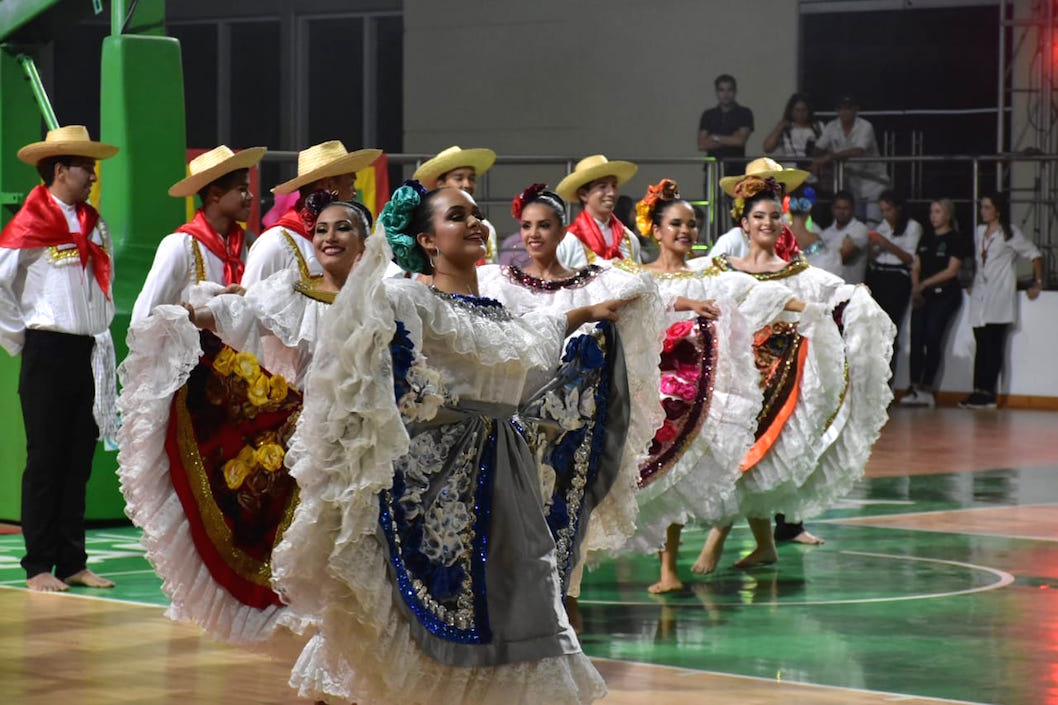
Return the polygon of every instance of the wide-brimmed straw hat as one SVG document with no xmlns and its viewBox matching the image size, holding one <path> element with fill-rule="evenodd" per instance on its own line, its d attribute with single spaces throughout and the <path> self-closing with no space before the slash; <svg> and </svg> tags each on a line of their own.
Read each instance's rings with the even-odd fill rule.
<svg viewBox="0 0 1058 705">
<path fill-rule="evenodd" d="M 285 194 L 292 193 L 301 187 L 322 179 L 356 172 L 372 164 L 383 152 L 378 149 L 362 149 L 349 153 L 342 142 L 338 140 L 330 140 L 310 147 L 298 153 L 298 169 L 296 177 L 271 189 L 274 194 Z"/>
<path fill-rule="evenodd" d="M 188 166 L 190 175 L 174 184 L 168 191 L 169 195 L 175 197 L 185 197 L 193 195 L 212 182 L 229 173 L 256 165 L 267 151 L 265 147 L 248 148 L 236 153 L 223 144 L 192 159 Z"/>
<path fill-rule="evenodd" d="M 789 192 L 801 185 L 810 176 L 808 171 L 797 169 L 787 169 L 774 160 L 767 157 L 760 157 L 747 164 L 745 174 L 733 176 L 723 177 L 719 183 L 724 192 L 730 195 L 734 195 L 734 190 L 738 183 L 748 176 L 756 176 L 762 178 L 772 177 Z"/>
<path fill-rule="evenodd" d="M 630 180 L 638 170 L 638 166 L 632 162 L 616 160 L 611 161 L 601 154 L 586 157 L 578 162 L 573 172 L 567 175 L 555 188 L 555 192 L 568 202 L 578 202 L 577 192 L 580 187 L 598 179 L 610 176 L 615 177 L 620 185 Z"/>
<path fill-rule="evenodd" d="M 439 177 L 456 168 L 469 167 L 475 170 L 476 175 L 480 175 L 489 169 L 496 162 L 496 154 L 492 149 L 480 148 L 463 149 L 456 144 L 441 151 L 434 157 L 426 161 L 415 170 L 413 178 L 431 187 Z"/>
<path fill-rule="evenodd" d="M 87 128 L 82 125 L 69 125 L 49 130 L 44 141 L 35 142 L 21 148 L 17 153 L 17 157 L 23 162 L 34 166 L 44 159 L 59 156 L 75 156 L 96 159 L 105 159 L 113 156 L 119 151 L 119 147 L 91 140 Z"/>
</svg>

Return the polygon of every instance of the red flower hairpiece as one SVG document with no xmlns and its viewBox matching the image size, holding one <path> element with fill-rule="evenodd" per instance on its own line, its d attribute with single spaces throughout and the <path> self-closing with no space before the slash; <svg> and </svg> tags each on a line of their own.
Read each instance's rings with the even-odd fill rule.
<svg viewBox="0 0 1058 705">
<path fill-rule="evenodd" d="M 534 183 L 523 191 L 512 200 L 511 213 L 515 220 L 520 220 L 522 212 L 526 205 L 538 197 L 540 193 L 546 189 L 547 185 L 542 183 Z"/>
</svg>

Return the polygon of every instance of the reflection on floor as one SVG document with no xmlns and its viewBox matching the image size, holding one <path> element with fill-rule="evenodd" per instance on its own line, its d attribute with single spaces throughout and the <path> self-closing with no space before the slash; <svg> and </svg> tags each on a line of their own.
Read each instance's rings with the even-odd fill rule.
<svg viewBox="0 0 1058 705">
<path fill-rule="evenodd" d="M 581 602 L 584 648 L 597 662 L 613 691 L 604 703 L 728 704 L 781 703 L 785 705 L 954 702 L 1057 705 L 1058 697 L 1058 454 L 1052 449 L 1058 414 L 1043 412 L 972 413 L 952 410 L 898 410 L 882 436 L 865 481 L 841 504 L 808 525 L 827 540 L 824 546 L 781 545 L 779 564 L 744 572 L 730 567 L 753 543 L 743 526 L 731 533 L 719 571 L 703 579 L 688 570 L 705 537 L 704 527 L 687 527 L 681 565 L 687 589 L 662 597 L 651 597 L 644 588 L 656 578 L 656 558 L 638 555 L 604 563 L 586 576 Z M 20 703 L 54 703 L 57 692 L 81 702 L 144 702 L 294 703 L 296 699 L 282 689 L 285 667 L 213 642 L 191 627 L 168 623 L 156 608 L 31 594 L 21 590 L 2 590 L 0 604 L 0 689 Z M 165 604 L 158 581 L 147 565 L 133 528 L 93 531 L 89 546 L 92 568 L 120 581 L 116 591 L 80 590 L 78 594 L 155 606 Z M 0 536 L 0 585 L 20 587 L 20 536 Z"/>
</svg>

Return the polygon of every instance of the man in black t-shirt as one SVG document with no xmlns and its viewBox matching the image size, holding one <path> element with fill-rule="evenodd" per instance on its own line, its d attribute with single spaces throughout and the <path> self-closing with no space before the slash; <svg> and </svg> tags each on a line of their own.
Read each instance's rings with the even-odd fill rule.
<svg viewBox="0 0 1058 705">
<path fill-rule="evenodd" d="M 753 111 L 736 102 L 737 84 L 733 76 L 724 73 L 714 80 L 717 102 L 717 106 L 704 111 L 700 117 L 698 136 L 698 149 L 717 159 L 745 156 L 745 145 L 754 128 Z M 727 162 L 721 175 L 742 173 L 745 165 L 743 162 Z"/>
</svg>

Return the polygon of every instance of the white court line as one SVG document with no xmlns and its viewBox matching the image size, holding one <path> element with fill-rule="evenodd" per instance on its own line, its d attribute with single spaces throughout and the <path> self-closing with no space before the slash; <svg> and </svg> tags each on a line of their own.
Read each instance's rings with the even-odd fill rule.
<svg viewBox="0 0 1058 705">
<path fill-rule="evenodd" d="M 31 591 L 24 587 L 17 587 L 4 584 L 0 584 L 0 590 L 13 590 L 31 593 L 34 595 L 52 595 L 56 596 L 116 603 L 139 607 L 154 608 L 161 610 L 167 609 L 169 605 L 158 605 L 153 603 L 139 602 L 130 600 L 86 594 L 74 591 L 46 592 L 41 592 Z"/>
<path fill-rule="evenodd" d="M 1058 537 L 1051 537 L 977 531 L 956 528 L 950 529 L 904 526 L 875 523 L 875 519 L 896 519 L 900 518 L 986 511 L 993 511 L 997 509 L 1040 508 L 1058 508 L 1058 503 L 1034 503 L 1030 504 L 962 508 L 889 514 L 861 517 L 846 517 L 812 520 L 815 524 L 840 524 L 846 526 L 860 526 L 899 530 L 987 537 L 1005 539 L 1053 542 L 1058 542 Z"/>
<path fill-rule="evenodd" d="M 809 688 L 819 688 L 828 690 L 887 696 L 901 700 L 909 700 L 916 699 L 956 705 L 995 705 L 990 703 L 949 699 L 940 697 L 864 689 L 860 688 L 830 685 L 791 680 L 780 680 L 762 677 L 706 670 L 695 669 L 604 657 L 591 657 L 592 661 L 635 665 L 681 672 L 687 675 L 707 675 L 733 678 L 758 682 L 789 684 Z"/>
<path fill-rule="evenodd" d="M 995 582 L 987 585 L 947 592 L 885 597 L 836 600 L 776 601 L 746 603 L 742 602 L 717 602 L 710 605 L 716 607 L 734 606 L 739 607 L 772 607 L 813 606 L 880 603 L 942 598 L 988 591 L 1008 586 L 1014 582 L 1014 576 L 1008 572 L 988 567 L 968 563 L 923 557 L 853 551 L 839 551 L 841 554 L 945 564 L 990 573 L 999 579 Z M 667 603 L 673 606 L 683 606 L 664 602 L 662 597 L 657 601 L 633 601 L 580 599 L 581 605 L 625 606 L 659 606 Z"/>
</svg>

